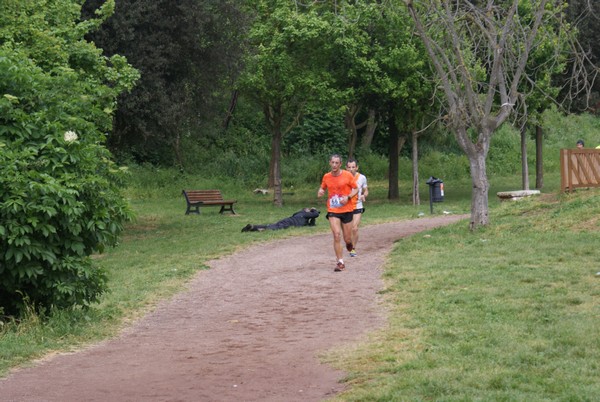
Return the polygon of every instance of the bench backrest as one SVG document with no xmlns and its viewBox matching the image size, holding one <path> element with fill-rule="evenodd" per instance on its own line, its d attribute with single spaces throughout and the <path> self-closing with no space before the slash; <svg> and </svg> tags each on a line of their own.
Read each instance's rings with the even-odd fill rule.
<svg viewBox="0 0 600 402">
<path fill-rule="evenodd" d="M 223 197 L 220 190 L 183 190 L 183 194 L 185 195 L 189 202 L 208 201 L 223 201 Z"/>
</svg>

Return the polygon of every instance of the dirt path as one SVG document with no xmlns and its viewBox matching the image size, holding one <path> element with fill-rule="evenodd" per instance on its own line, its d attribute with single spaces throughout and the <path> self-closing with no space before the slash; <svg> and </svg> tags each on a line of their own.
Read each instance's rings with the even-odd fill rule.
<svg viewBox="0 0 600 402">
<path fill-rule="evenodd" d="M 333 273 L 334 261 L 330 234 L 280 240 L 260 245 L 209 263 L 212 269 L 199 273 L 190 283 L 186 291 L 165 302 L 118 337 L 76 353 L 59 355 L 34 367 L 17 371 L 0 381 L 0 401 L 320 401 L 342 390 L 343 373 L 318 362 L 318 354 L 332 347 L 356 340 L 385 321 L 376 293 L 382 288 L 381 267 L 395 240 L 434 227 L 451 223 L 465 217 L 448 215 L 365 227 L 361 229 L 360 254 L 355 258 L 345 257 L 347 271 Z"/>
</svg>

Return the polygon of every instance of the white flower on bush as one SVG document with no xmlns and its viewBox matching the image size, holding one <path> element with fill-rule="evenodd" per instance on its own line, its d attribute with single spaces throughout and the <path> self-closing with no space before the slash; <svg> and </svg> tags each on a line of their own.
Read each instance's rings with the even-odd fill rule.
<svg viewBox="0 0 600 402">
<path fill-rule="evenodd" d="M 64 138 L 65 142 L 72 142 L 77 140 L 78 139 L 78 135 L 73 131 L 66 131 L 64 134 Z"/>
</svg>

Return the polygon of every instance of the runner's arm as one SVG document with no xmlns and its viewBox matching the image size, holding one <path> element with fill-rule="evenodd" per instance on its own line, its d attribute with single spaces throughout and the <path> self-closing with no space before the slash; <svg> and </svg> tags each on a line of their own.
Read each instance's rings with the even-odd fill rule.
<svg viewBox="0 0 600 402">
<path fill-rule="evenodd" d="M 366 186 L 363 187 L 362 196 L 362 201 L 365 201 L 367 196 L 369 195 L 368 187 Z"/>
<path fill-rule="evenodd" d="M 345 196 L 346 200 L 346 203 L 349 202 L 350 199 L 358 194 L 358 187 L 354 188 L 353 188 L 349 195 Z"/>
</svg>

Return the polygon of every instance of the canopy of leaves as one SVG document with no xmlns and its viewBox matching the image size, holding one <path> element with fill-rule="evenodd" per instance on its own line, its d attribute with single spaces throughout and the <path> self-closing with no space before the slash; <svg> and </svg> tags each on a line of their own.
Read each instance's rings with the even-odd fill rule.
<svg viewBox="0 0 600 402">
<path fill-rule="evenodd" d="M 417 103 L 419 98 L 430 96 L 430 90 L 423 89 L 431 84 L 426 54 L 420 43 L 413 35 L 412 21 L 404 10 L 390 7 L 377 1 L 369 2 L 350 2 L 333 14 L 331 23 L 334 29 L 332 40 L 334 44 L 331 65 L 339 92 L 348 95 L 342 99 L 347 103 L 360 102 L 374 108 L 386 107 L 390 102 L 397 103 L 399 108 L 408 107 L 407 103 Z"/>
<path fill-rule="evenodd" d="M 331 27 L 314 9 L 296 9 L 293 3 L 285 0 L 256 0 L 248 2 L 248 11 L 254 16 L 248 39 L 250 51 L 245 60 L 245 68 L 238 84 L 241 90 L 254 99 L 262 106 L 279 110 L 276 114 L 284 115 L 288 109 L 293 117 L 310 101 L 324 101 L 332 95 L 328 90 L 331 80 L 329 71 L 325 67 L 329 64 L 331 44 L 328 40 L 331 36 Z"/>
</svg>

